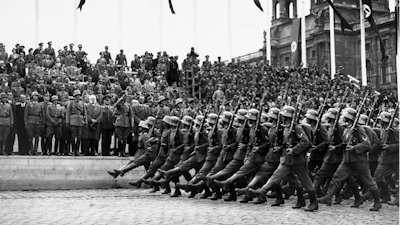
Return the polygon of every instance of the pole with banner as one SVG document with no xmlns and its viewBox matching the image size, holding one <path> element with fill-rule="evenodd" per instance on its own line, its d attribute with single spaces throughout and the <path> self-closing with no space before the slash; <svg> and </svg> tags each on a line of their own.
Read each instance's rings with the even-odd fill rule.
<svg viewBox="0 0 400 225">
<path fill-rule="evenodd" d="M 398 102 L 400 99 L 400 44 L 398 39 L 400 38 L 400 23 L 399 21 L 400 17 L 399 2 L 400 0 L 396 0 L 396 6 L 395 10 L 396 16 L 395 14 L 396 26 L 396 33 L 397 31 L 396 40 L 397 49 L 396 54 L 396 64 L 397 88 Z"/>
<path fill-rule="evenodd" d="M 291 66 L 297 67 L 298 65 L 299 67 L 299 54 L 298 45 L 300 29 L 300 18 L 296 18 L 292 20 L 292 33 L 291 52 Z"/>
<path fill-rule="evenodd" d="M 336 71 L 336 61 L 335 42 L 335 18 L 334 11 L 332 7 L 329 7 L 330 28 L 330 51 L 331 69 L 331 79 L 335 79 L 334 78 Z"/>
<path fill-rule="evenodd" d="M 365 34 L 364 15 L 364 9 L 362 0 L 359 0 L 360 6 L 360 26 L 361 36 L 360 34 L 361 41 L 360 45 L 361 53 L 361 75 L 362 85 L 365 86 L 367 85 L 366 62 L 365 42 Z"/>
<path fill-rule="evenodd" d="M 303 0 L 301 1 L 302 9 L 301 26 L 301 44 L 302 42 L 301 51 L 302 49 L 301 57 L 301 61 L 303 65 L 303 68 L 306 68 L 307 66 L 306 48 L 306 20 L 305 5 L 305 1 Z"/>
</svg>

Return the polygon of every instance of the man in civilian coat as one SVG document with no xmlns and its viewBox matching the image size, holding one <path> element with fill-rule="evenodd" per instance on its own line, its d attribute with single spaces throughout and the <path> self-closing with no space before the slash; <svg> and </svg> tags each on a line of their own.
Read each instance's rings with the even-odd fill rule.
<svg viewBox="0 0 400 225">
<path fill-rule="evenodd" d="M 26 131 L 25 124 L 24 114 L 26 106 L 26 96 L 22 94 L 21 94 L 19 98 L 20 102 L 17 102 L 15 106 L 15 115 L 17 119 L 16 120 L 16 127 L 18 138 L 18 151 L 20 155 L 27 155 L 29 152 L 29 147 L 28 136 Z"/>
<path fill-rule="evenodd" d="M 109 156 L 110 154 L 111 139 L 114 132 L 114 120 L 115 122 L 114 107 L 110 104 L 111 102 L 111 98 L 109 95 L 105 95 L 103 99 L 103 103 L 104 105 L 102 106 L 103 114 L 100 124 L 100 129 L 102 144 L 101 142 L 102 156 Z"/>
<path fill-rule="evenodd" d="M 100 136 L 100 122 L 103 115 L 103 110 L 101 106 L 97 103 L 95 95 L 90 95 L 89 98 L 89 104 L 86 105 L 87 119 L 88 123 L 87 123 L 83 132 L 83 151 L 86 156 L 89 156 L 87 155 L 93 156 L 98 153 L 98 143 Z M 89 151 L 90 148 L 90 153 Z"/>
</svg>

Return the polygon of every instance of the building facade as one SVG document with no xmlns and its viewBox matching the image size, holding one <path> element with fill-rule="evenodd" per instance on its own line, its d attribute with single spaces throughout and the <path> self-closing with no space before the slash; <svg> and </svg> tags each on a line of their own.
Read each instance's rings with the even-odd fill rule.
<svg viewBox="0 0 400 225">
<path fill-rule="evenodd" d="M 381 53 L 379 40 L 375 32 L 365 19 L 367 77 L 369 85 L 378 90 L 393 91 L 396 95 L 396 46 L 395 13 L 389 11 L 389 0 L 372 0 L 373 16 L 381 35 L 386 49 L 386 53 L 389 57 L 386 61 L 381 61 Z M 335 35 L 336 69 L 343 67 L 344 74 L 350 74 L 361 79 L 360 31 L 359 6 L 359 1 L 351 0 L 334 0 L 335 6 L 342 15 L 353 27 L 353 31 L 346 30 L 343 34 L 340 25 L 340 19 L 335 15 Z M 330 38 L 329 5 L 326 0 L 311 0 L 310 15 L 306 16 L 306 53 L 307 63 L 309 67 L 315 67 L 321 70 L 325 67 L 330 72 Z M 276 66 L 291 66 L 291 52 L 292 20 L 297 17 L 297 0 L 273 0 L 272 24 L 270 32 L 271 38 L 271 65 Z M 264 48 L 259 50 L 259 54 L 252 53 L 245 56 L 235 58 L 234 61 L 247 61 L 248 55 L 258 56 L 248 59 L 252 63 L 265 60 L 265 42 Z M 301 49 L 301 41 L 300 39 L 298 48 Z"/>
</svg>

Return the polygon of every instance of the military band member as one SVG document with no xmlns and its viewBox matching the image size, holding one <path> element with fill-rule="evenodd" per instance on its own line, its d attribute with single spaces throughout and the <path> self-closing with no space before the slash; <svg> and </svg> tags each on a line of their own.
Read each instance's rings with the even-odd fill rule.
<svg viewBox="0 0 400 225">
<path fill-rule="evenodd" d="M 74 90 L 73 95 L 74 99 L 69 102 L 66 108 L 66 126 L 71 128 L 71 139 L 72 151 L 74 156 L 79 156 L 79 148 L 81 144 L 83 130 L 85 125 L 87 124 L 87 119 L 86 110 L 84 104 L 81 99 L 82 99 L 81 93 L 80 90 Z"/>
<path fill-rule="evenodd" d="M 51 104 L 48 105 L 46 109 L 46 126 L 47 124 L 46 131 L 47 145 L 49 153 L 50 155 L 52 152 L 52 139 L 55 135 L 54 155 L 60 155 L 62 151 L 59 151 L 60 141 L 62 134 L 62 121 L 64 116 L 63 113 L 61 106 L 58 105 L 58 98 L 55 94 L 51 98 Z"/>
<path fill-rule="evenodd" d="M 41 133 L 43 129 L 44 125 L 43 123 L 45 115 L 44 112 L 42 105 L 38 102 L 38 93 L 36 92 L 32 92 L 31 99 L 30 103 L 28 103 L 25 109 L 24 116 L 25 123 L 28 136 L 30 154 L 33 155 L 37 155 L 37 151 L 39 143 L 39 136 Z"/>
<path fill-rule="evenodd" d="M 6 154 L 10 154 L 12 153 L 7 153 L 5 149 L 6 143 L 7 138 L 10 132 L 10 130 L 14 123 L 14 116 L 11 105 L 7 102 L 7 97 L 6 93 L 2 92 L 4 93 L 0 93 L 1 102 L 0 105 L 0 155 Z"/>
</svg>

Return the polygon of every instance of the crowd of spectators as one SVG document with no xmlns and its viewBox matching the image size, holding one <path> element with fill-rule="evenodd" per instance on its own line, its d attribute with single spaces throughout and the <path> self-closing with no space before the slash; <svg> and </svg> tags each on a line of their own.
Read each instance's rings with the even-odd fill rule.
<svg viewBox="0 0 400 225">
<path fill-rule="evenodd" d="M 75 90 L 79 90 L 82 94 L 83 101 L 89 104 L 89 95 L 95 95 L 97 103 L 102 106 L 104 96 L 110 96 L 113 105 L 122 95 L 126 95 L 127 103 L 136 100 L 152 109 L 157 106 L 160 98 L 166 98 L 171 109 L 177 106 L 176 99 L 182 99 L 183 105 L 195 109 L 197 114 L 204 110 L 208 104 L 212 103 L 215 112 L 220 111 L 220 106 L 224 106 L 225 110 L 234 109 L 239 97 L 245 100 L 241 102 L 243 108 L 256 107 L 264 95 L 265 111 L 272 107 L 281 107 L 285 104 L 295 105 L 298 94 L 302 94 L 302 104 L 304 111 L 308 109 L 318 109 L 327 97 L 326 108 L 332 107 L 341 100 L 347 89 L 348 94 L 345 100 L 350 106 L 357 107 L 368 89 L 371 94 L 364 109 L 369 110 L 374 99 L 372 95 L 373 91 L 369 86 L 358 88 L 352 86 L 340 68 L 334 79 L 330 79 L 330 75 L 327 70 L 318 71 L 314 68 L 307 68 L 273 67 L 263 62 L 252 64 L 244 62 L 236 63 L 222 63 L 220 57 L 214 62 L 209 61 L 209 56 L 205 56 L 205 60 L 200 63 L 199 55 L 192 48 L 183 61 L 179 70 L 178 56 L 170 56 L 165 52 L 158 52 L 156 58 L 149 51 L 140 56 L 135 54 L 129 66 L 127 58 L 121 49 L 114 61 L 107 46 L 100 52 L 98 60 L 93 64 L 89 61 L 82 45 L 78 45 L 78 50 L 74 50 L 74 43 L 56 52 L 52 46 L 52 42 L 48 42 L 48 47 L 44 49 L 42 42 L 37 49 L 30 48 L 27 54 L 24 50 L 24 46 L 17 44 L 9 55 L 4 45 L 0 43 L 0 93 L 6 93 L 9 103 L 29 102 L 32 93 L 38 92 L 40 102 L 47 96 L 58 96 L 59 102 L 65 106 L 72 97 Z M 186 71 L 194 72 L 200 88 L 200 96 L 191 96 L 185 86 L 184 80 Z M 396 100 L 392 92 L 381 92 L 375 108 L 393 108 Z M 156 116 L 154 110 L 149 115 Z"/>
</svg>

